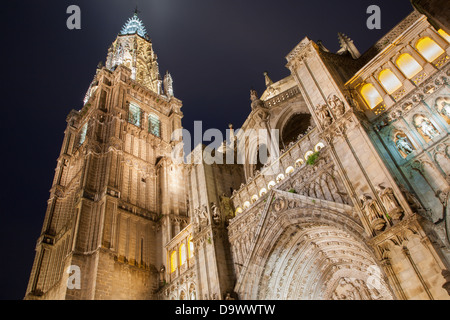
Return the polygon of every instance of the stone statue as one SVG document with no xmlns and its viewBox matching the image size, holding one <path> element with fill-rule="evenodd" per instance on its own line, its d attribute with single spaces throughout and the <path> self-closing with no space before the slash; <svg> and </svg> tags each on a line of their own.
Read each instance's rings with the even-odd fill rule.
<svg viewBox="0 0 450 320">
<path fill-rule="evenodd" d="M 399 151 L 403 152 L 406 156 L 410 154 L 414 151 L 413 147 L 411 146 L 407 138 L 403 136 L 397 135 L 397 138 L 396 145 Z"/>
<path fill-rule="evenodd" d="M 211 203 L 212 216 L 213 220 L 216 225 L 220 224 L 221 220 L 219 208 L 217 207 L 215 203 Z"/>
<path fill-rule="evenodd" d="M 208 213 L 206 205 L 205 205 L 202 207 L 203 208 L 198 210 L 200 223 L 202 225 L 207 225 L 209 224 L 209 220 L 207 216 L 208 214 Z"/>
<path fill-rule="evenodd" d="M 362 210 L 365 214 L 369 220 L 371 226 L 374 230 L 379 231 L 383 229 L 385 227 L 386 223 L 379 211 L 378 207 L 376 203 L 370 196 L 363 194 L 360 199 L 362 203 Z"/>
<path fill-rule="evenodd" d="M 345 106 L 343 102 L 335 95 L 332 95 L 334 96 L 328 99 L 328 104 L 333 111 L 334 109 L 336 116 L 338 116 L 338 117 L 344 114 L 345 112 Z"/>
<path fill-rule="evenodd" d="M 327 110 L 327 106 L 326 104 L 324 105 L 318 105 L 316 108 L 316 113 L 322 125 L 327 126 L 331 124 L 332 123 L 332 119 L 329 114 L 329 111 Z"/>
<path fill-rule="evenodd" d="M 450 104 L 445 104 L 441 110 L 441 114 L 450 119 Z"/>
<path fill-rule="evenodd" d="M 378 189 L 379 196 L 389 216 L 395 220 L 400 220 L 401 216 L 402 216 L 403 210 L 400 205 L 396 197 L 392 188 L 388 187 L 389 188 L 385 188 L 379 184 Z"/>
<path fill-rule="evenodd" d="M 429 138 L 432 139 L 437 136 L 439 135 L 439 133 L 434 127 L 429 120 L 425 119 L 423 119 L 423 120 L 419 126 L 417 127 L 420 128 L 424 135 L 425 135 Z"/>
<path fill-rule="evenodd" d="M 259 98 L 256 90 L 252 89 L 251 88 L 250 94 L 250 98 L 252 102 L 251 104 L 252 110 L 254 110 L 258 108 L 265 108 L 264 102 L 259 99 L 261 98 Z"/>
<path fill-rule="evenodd" d="M 165 272 L 166 270 L 164 265 L 161 265 L 160 272 L 160 281 L 161 283 L 165 283 L 166 282 L 165 277 Z"/>
</svg>

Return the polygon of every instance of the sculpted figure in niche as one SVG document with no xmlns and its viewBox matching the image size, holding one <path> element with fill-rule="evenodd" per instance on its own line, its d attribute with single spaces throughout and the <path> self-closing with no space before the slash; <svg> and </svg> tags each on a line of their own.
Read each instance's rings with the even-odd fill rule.
<svg viewBox="0 0 450 320">
<path fill-rule="evenodd" d="M 343 102 L 335 95 L 332 95 L 334 96 L 328 99 L 328 103 L 332 110 L 334 110 L 336 115 L 339 117 L 345 113 L 345 106 Z"/>
<path fill-rule="evenodd" d="M 331 124 L 332 123 L 332 119 L 329 114 L 329 112 L 327 108 L 327 105 L 318 105 L 316 108 L 316 113 L 322 125 L 326 126 Z"/>
<path fill-rule="evenodd" d="M 439 133 L 438 131 L 437 131 L 429 120 L 424 118 L 421 123 L 416 127 L 421 130 L 423 134 L 424 135 L 430 139 L 432 139 L 440 134 Z"/>
<path fill-rule="evenodd" d="M 378 189 L 379 196 L 389 216 L 395 220 L 400 220 L 401 216 L 402 216 L 403 210 L 400 205 L 394 193 L 393 189 L 389 187 L 385 188 L 381 185 L 380 186 L 379 184 Z"/>
<path fill-rule="evenodd" d="M 211 203 L 212 216 L 213 220 L 216 225 L 220 224 L 221 220 L 219 208 L 217 207 L 215 203 Z"/>
<path fill-rule="evenodd" d="M 414 151 L 414 148 L 413 147 L 406 136 L 401 134 L 397 134 L 396 136 L 396 140 L 395 144 L 398 149 L 404 158 L 405 158 Z"/>
<path fill-rule="evenodd" d="M 207 216 L 207 214 L 208 214 L 206 205 L 205 205 L 200 209 L 198 210 L 200 223 L 202 225 L 207 225 L 209 224 L 209 220 Z"/>
<path fill-rule="evenodd" d="M 383 229 L 385 227 L 386 223 L 375 201 L 368 195 L 363 194 L 360 199 L 362 204 L 362 210 L 368 218 L 371 226 L 374 230 L 379 231 Z"/>
</svg>

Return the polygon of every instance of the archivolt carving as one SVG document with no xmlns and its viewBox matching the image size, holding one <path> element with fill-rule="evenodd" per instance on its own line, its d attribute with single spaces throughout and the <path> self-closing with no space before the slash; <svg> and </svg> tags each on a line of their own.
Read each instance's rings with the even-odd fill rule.
<svg viewBox="0 0 450 320">
<path fill-rule="evenodd" d="M 276 213 L 269 212 L 258 238 L 257 243 L 253 246 L 252 255 L 242 268 L 236 290 L 240 294 L 242 299 L 329 299 L 331 295 L 325 295 L 324 290 L 329 288 L 328 279 L 340 268 L 346 267 L 350 270 L 358 270 L 369 277 L 367 270 L 371 267 L 377 267 L 373 254 L 365 243 L 363 228 L 359 223 L 342 213 L 331 209 L 320 209 L 298 202 L 297 208 L 289 209 L 290 198 L 285 208 Z M 393 295 L 383 295 L 389 300 Z M 328 278 L 319 277 L 326 274 Z M 386 287 L 381 291 L 388 292 Z"/>
</svg>

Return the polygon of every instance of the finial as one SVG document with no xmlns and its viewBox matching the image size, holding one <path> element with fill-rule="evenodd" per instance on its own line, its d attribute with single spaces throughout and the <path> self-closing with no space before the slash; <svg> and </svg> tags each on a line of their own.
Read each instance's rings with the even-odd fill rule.
<svg viewBox="0 0 450 320">
<path fill-rule="evenodd" d="M 139 9 L 138 11 L 138 6 L 137 5 L 134 11 L 134 15 L 137 16 L 139 12 L 140 13 Z"/>
<path fill-rule="evenodd" d="M 265 82 L 266 86 L 267 87 L 271 86 L 273 83 L 273 81 L 271 80 L 267 71 L 265 71 L 264 74 L 265 78 Z"/>
</svg>

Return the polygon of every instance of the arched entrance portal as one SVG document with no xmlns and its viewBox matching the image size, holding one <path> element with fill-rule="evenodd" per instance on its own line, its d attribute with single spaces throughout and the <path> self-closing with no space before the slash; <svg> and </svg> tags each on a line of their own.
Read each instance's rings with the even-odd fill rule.
<svg viewBox="0 0 450 320">
<path fill-rule="evenodd" d="M 240 277 L 236 290 L 242 300 L 389 300 L 395 298 L 382 271 L 377 264 L 373 253 L 365 243 L 363 229 L 351 214 L 341 210 L 309 205 L 301 201 L 297 204 L 291 201 L 277 199 L 267 215 L 265 227 L 255 243 L 254 251 Z M 298 208 L 286 210 L 281 209 L 289 206 Z M 281 208 L 278 213 L 276 208 Z"/>
<path fill-rule="evenodd" d="M 384 281 L 380 270 L 369 252 L 353 237 L 348 233 L 331 226 L 310 224 L 290 227 L 282 234 L 276 243 L 265 266 L 258 292 L 258 299 L 267 300 L 380 300 L 393 298 Z"/>
</svg>

